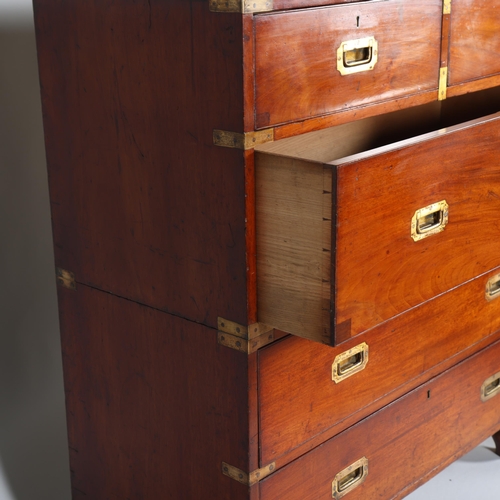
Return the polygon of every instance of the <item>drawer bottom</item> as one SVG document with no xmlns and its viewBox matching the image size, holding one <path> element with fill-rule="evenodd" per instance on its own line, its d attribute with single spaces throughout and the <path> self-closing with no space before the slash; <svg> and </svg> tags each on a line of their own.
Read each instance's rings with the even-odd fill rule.
<svg viewBox="0 0 500 500">
<path fill-rule="evenodd" d="M 500 428 L 500 345 L 499 341 L 438 376 L 331 439 L 259 483 L 260 500 L 274 500 L 281 497 L 290 500 L 318 500 L 344 497 L 353 500 L 402 498 L 450 463 L 476 446 L 487 437 L 496 433 Z"/>
</svg>

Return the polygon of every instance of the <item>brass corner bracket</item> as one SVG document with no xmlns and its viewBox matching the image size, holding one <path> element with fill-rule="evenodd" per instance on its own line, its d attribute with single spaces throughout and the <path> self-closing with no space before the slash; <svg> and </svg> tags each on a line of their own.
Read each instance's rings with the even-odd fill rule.
<svg viewBox="0 0 500 500">
<path fill-rule="evenodd" d="M 273 0 L 209 0 L 209 8 L 211 12 L 234 13 L 241 13 L 245 14 L 272 11 L 273 9 Z"/>
<path fill-rule="evenodd" d="M 274 340 L 274 329 L 267 325 L 260 323 L 256 323 L 246 326 L 218 317 L 218 344 L 234 349 L 247 354 L 251 354 L 260 348 L 270 343 Z"/>
<path fill-rule="evenodd" d="M 450 14 L 451 12 L 451 4 L 452 0 L 443 0 L 443 14 Z"/>
<path fill-rule="evenodd" d="M 274 141 L 274 129 L 266 129 L 264 130 L 240 133 L 218 130 L 213 130 L 213 144 L 217 146 L 246 150 L 251 149 L 260 144 Z"/>
<path fill-rule="evenodd" d="M 76 282 L 74 273 L 68 271 L 60 268 L 56 268 L 56 277 L 57 283 L 64 287 L 72 290 L 76 290 Z"/>
<path fill-rule="evenodd" d="M 251 486 L 259 482 L 260 480 L 265 478 L 275 470 L 275 462 L 272 463 L 265 467 L 261 468 L 249 473 L 247 473 L 239 469 L 224 462 L 222 462 L 222 473 L 227 476 L 247 486 Z"/>
</svg>

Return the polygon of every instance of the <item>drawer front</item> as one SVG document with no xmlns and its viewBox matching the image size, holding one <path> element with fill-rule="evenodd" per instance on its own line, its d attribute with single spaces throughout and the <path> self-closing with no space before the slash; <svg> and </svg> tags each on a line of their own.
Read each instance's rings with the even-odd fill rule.
<svg viewBox="0 0 500 500">
<path fill-rule="evenodd" d="M 500 39 L 498 32 L 500 25 L 500 1 L 472 0 L 453 0 L 451 11 L 451 25 L 449 53 L 449 85 L 454 85 L 478 79 L 500 74 L 500 60 L 498 56 L 500 49 Z"/>
<path fill-rule="evenodd" d="M 298 460 L 280 470 L 260 483 L 260 500 L 273 500 L 277 498 L 286 498 L 290 500 L 326 500 L 332 498 L 332 484 L 336 478 L 346 483 L 346 468 L 363 458 L 367 461 L 367 470 L 353 470 L 352 479 L 358 485 L 344 497 L 350 500 L 355 500 L 400 498 L 416 487 L 416 482 L 429 475 L 434 475 L 449 462 L 464 454 L 486 438 L 500 429 L 500 393 L 498 389 L 500 380 L 500 342 L 491 346 L 416 389 L 326 442 Z M 344 472 L 343 480 L 337 474 Z"/>
<path fill-rule="evenodd" d="M 261 463 L 287 462 L 314 445 L 381 407 L 391 394 L 406 392 L 434 374 L 481 347 L 481 342 L 500 329 L 500 300 L 486 300 L 485 293 L 488 282 L 500 271 L 499 267 L 492 273 L 486 274 L 432 300 L 340 346 L 333 348 L 295 337 L 290 337 L 259 351 L 259 390 Z M 361 355 L 355 352 L 360 346 Z"/>
<path fill-rule="evenodd" d="M 344 110 L 348 107 L 361 106 L 436 89 L 438 85 L 442 2 L 437 0 L 426 0 L 419 2 L 408 2 L 404 0 L 381 0 L 259 15 L 255 17 L 255 66 L 256 128 L 266 127 Z"/>
<path fill-rule="evenodd" d="M 270 155 L 257 156 L 257 261 L 259 320 L 290 333 L 331 344 L 338 344 L 500 265 L 500 258 L 497 249 L 500 206 L 500 164 L 497 159 L 500 142 L 500 116 L 498 114 L 324 164 Z M 437 227 L 427 232 L 426 223 Z"/>
<path fill-rule="evenodd" d="M 337 167 L 337 214 L 336 293 L 334 297 L 337 312 L 336 325 L 342 325 L 344 336 L 353 336 L 418 304 L 450 289 L 500 264 L 500 256 L 497 250 L 498 234 L 498 215 L 500 211 L 500 163 L 497 159 L 500 142 L 500 117 L 489 120 L 479 120 L 452 133 L 443 132 L 441 136 L 430 135 L 427 140 L 380 155 L 346 163 Z M 430 217 L 442 218 L 441 232 L 415 234 L 414 224 L 424 226 Z M 437 204 L 443 201 L 447 203 L 444 207 Z"/>
</svg>

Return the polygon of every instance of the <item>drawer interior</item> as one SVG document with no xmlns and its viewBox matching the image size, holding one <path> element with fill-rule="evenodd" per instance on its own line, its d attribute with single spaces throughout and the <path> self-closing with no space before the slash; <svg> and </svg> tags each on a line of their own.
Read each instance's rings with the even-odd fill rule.
<svg viewBox="0 0 500 500">
<path fill-rule="evenodd" d="M 376 148 L 388 145 L 396 142 L 495 113 L 500 110 L 500 88 L 493 88 L 428 104 L 352 122 L 257 146 L 256 150 L 284 156 L 300 158 L 313 161 L 328 162 Z"/>
</svg>

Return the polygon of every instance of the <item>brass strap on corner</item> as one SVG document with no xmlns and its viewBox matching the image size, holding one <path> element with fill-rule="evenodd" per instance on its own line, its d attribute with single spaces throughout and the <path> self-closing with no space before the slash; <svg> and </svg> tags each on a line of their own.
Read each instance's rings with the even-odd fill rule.
<svg viewBox="0 0 500 500">
<path fill-rule="evenodd" d="M 440 70 L 439 80 L 438 95 L 438 100 L 445 100 L 447 96 L 447 88 L 448 72 L 448 68 L 446 67 L 441 67 Z"/>
<path fill-rule="evenodd" d="M 64 287 L 72 290 L 76 290 L 76 281 L 74 273 L 60 268 L 56 268 L 56 279 L 58 284 Z"/>
<path fill-rule="evenodd" d="M 260 480 L 265 478 L 275 470 L 275 462 L 272 463 L 265 467 L 261 468 L 249 473 L 247 473 L 239 469 L 224 462 L 222 462 L 222 473 L 227 476 L 247 486 L 251 486 L 259 482 Z"/>
<path fill-rule="evenodd" d="M 443 3 L 443 14 L 451 14 L 451 1 L 453 0 L 444 0 Z"/>
<path fill-rule="evenodd" d="M 251 354 L 260 348 L 268 344 L 274 340 L 274 332 L 273 328 L 262 323 L 257 323 L 246 326 L 218 317 L 218 343 L 225 346 L 247 354 Z"/>
<path fill-rule="evenodd" d="M 224 147 L 246 150 L 251 149 L 260 144 L 274 141 L 274 129 L 267 129 L 256 131 L 241 133 L 219 130 L 213 130 L 213 144 L 217 146 Z"/>
<path fill-rule="evenodd" d="M 228 13 L 241 13 L 245 14 L 272 11 L 273 9 L 273 0 L 209 0 L 209 8 L 211 12 Z"/>
</svg>

